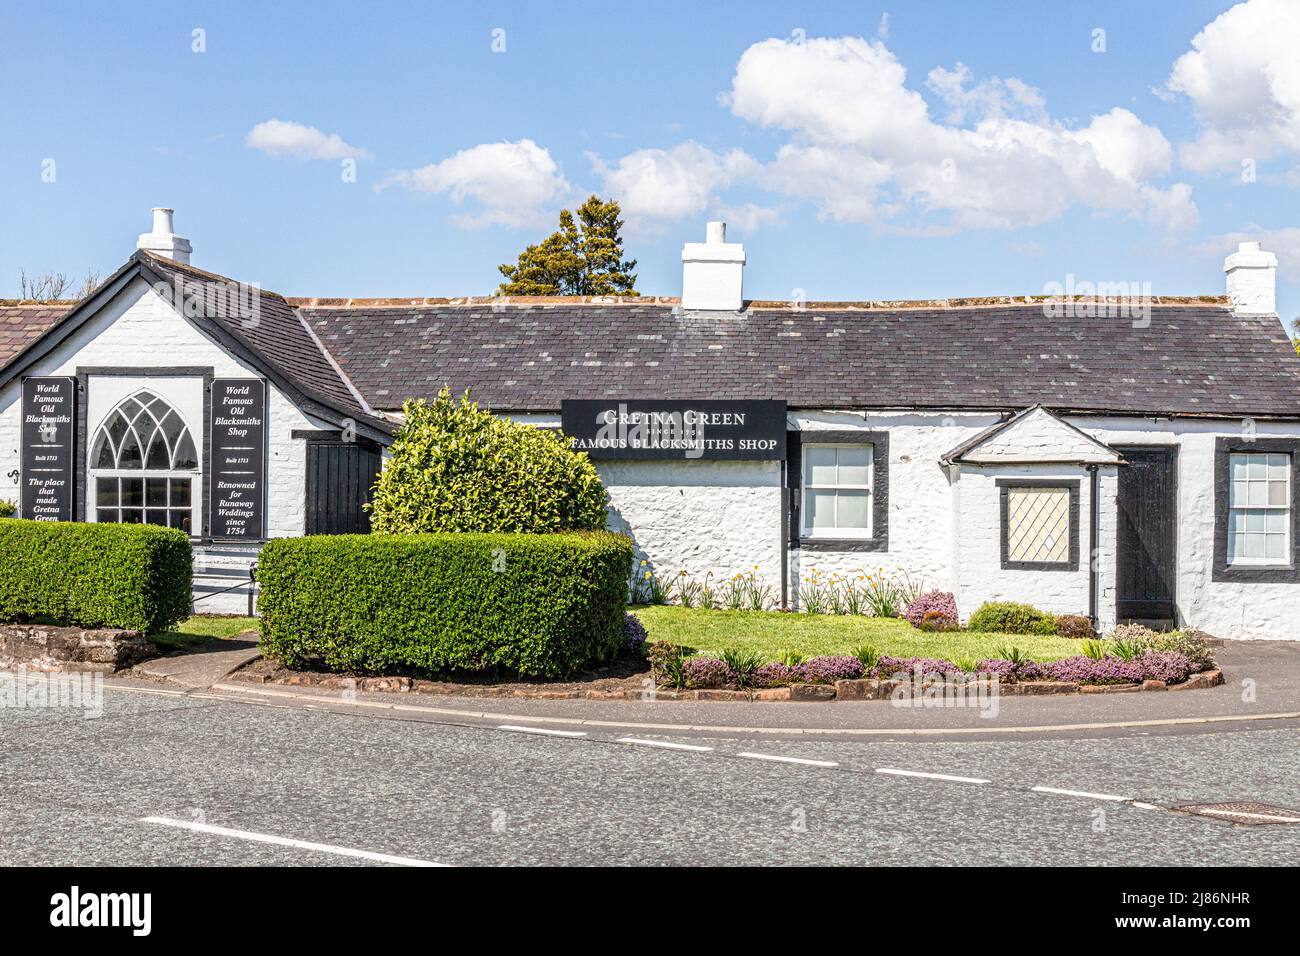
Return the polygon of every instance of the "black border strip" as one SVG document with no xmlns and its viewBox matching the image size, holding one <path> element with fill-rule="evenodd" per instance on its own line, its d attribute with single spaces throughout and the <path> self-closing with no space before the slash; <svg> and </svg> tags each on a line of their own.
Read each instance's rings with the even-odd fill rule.
<svg viewBox="0 0 1300 956">
<path fill-rule="evenodd" d="M 789 491 L 787 511 L 789 526 L 789 549 L 813 552 L 888 552 L 889 474 L 889 432 L 879 430 L 837 430 L 808 429 L 787 431 L 787 463 Z M 873 448 L 873 472 L 872 503 L 873 537 L 865 539 L 814 539 L 801 537 L 802 471 L 802 447 L 805 437 L 811 444 L 830 443 L 872 444 Z"/>
<path fill-rule="evenodd" d="M 88 380 L 90 376 L 111 377 L 201 377 L 203 381 L 203 431 L 202 438 L 203 456 L 200 472 L 202 483 L 201 508 L 202 535 L 191 535 L 192 542 L 208 544 L 211 540 L 206 537 L 209 490 L 208 469 L 210 457 L 210 393 L 215 371 L 213 366 L 178 366 L 174 367 L 76 367 L 75 374 L 78 384 L 78 407 L 77 411 L 79 439 L 77 449 L 77 483 L 81 488 L 74 511 L 77 521 L 86 522 L 86 497 L 89 491 L 88 480 Z"/>
<path fill-rule="evenodd" d="M 1300 509 L 1296 506 L 1300 493 L 1300 438 L 1256 438 L 1250 440 L 1244 437 L 1217 437 L 1215 441 L 1214 486 L 1215 506 L 1214 554 L 1211 581 L 1218 582 L 1289 583 L 1300 582 Z M 1248 453 L 1285 453 L 1291 456 L 1291 529 L 1292 551 L 1290 564 L 1271 566 L 1234 566 L 1227 563 L 1227 541 L 1230 464 L 1230 455 L 1235 452 Z"/>
<path fill-rule="evenodd" d="M 1000 490 L 1000 557 L 1002 570 L 1053 571 L 1077 572 L 1079 568 L 1080 542 L 1080 479 L 1001 478 L 995 480 L 995 484 Z M 1069 492 L 1069 554 L 1067 562 L 1019 562 L 1009 560 L 1009 537 L 1008 532 L 1009 490 L 1019 488 L 1067 488 Z"/>
</svg>

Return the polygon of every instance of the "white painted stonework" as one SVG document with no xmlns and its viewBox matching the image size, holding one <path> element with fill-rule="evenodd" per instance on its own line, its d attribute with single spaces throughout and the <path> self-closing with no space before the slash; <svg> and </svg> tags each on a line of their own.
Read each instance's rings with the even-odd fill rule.
<svg viewBox="0 0 1300 956">
<path fill-rule="evenodd" d="M 146 371 L 151 368 L 212 367 L 215 378 L 261 377 L 258 372 L 231 356 L 196 328 L 196 322 L 182 317 L 142 279 L 136 279 L 61 345 L 26 373 L 37 376 L 74 376 L 80 368 L 110 368 Z M 267 480 L 267 524 L 269 537 L 294 536 L 304 533 L 306 462 L 305 441 L 292 439 L 293 430 L 324 429 L 333 427 L 303 414 L 285 395 L 268 382 L 267 439 L 270 453 Z M 178 409 L 187 419 L 198 451 L 202 455 L 202 379 L 198 377 L 156 377 L 143 374 L 92 376 L 88 383 L 87 427 L 90 435 L 117 401 L 143 387 L 152 389 Z M 18 485 L 9 475 L 20 467 L 21 384 L 17 379 L 0 390 L 0 499 L 18 500 Z M 196 475 L 194 501 L 201 501 L 200 477 Z M 93 520 L 93 509 L 87 509 L 88 520 Z M 207 515 L 196 515 L 196 520 L 206 521 Z"/>
<path fill-rule="evenodd" d="M 1041 408 L 1035 408 L 959 456 L 962 462 L 989 464 L 1012 464 L 1026 462 L 1042 462 L 1046 460 L 1081 463 L 1115 463 L 1120 459 L 1117 454 Z"/>
<path fill-rule="evenodd" d="M 986 600 L 1022 601 L 1054 613 L 1089 613 L 1089 564 L 1095 562 L 1099 580 L 1098 618 L 1108 630 L 1116 622 L 1116 551 L 1118 475 L 1123 465 L 1099 464 L 1100 534 L 1091 541 L 1091 484 L 1086 466 L 1066 462 L 1084 452 L 1102 459 L 1106 454 L 1070 430 L 1035 421 L 994 445 L 993 461 L 942 466 L 941 457 L 1000 421 L 996 414 L 945 411 L 869 413 L 800 410 L 791 414 L 789 423 L 811 441 L 819 430 L 888 431 L 890 441 L 888 550 L 882 551 L 788 551 L 790 604 L 797 606 L 798 584 L 815 569 L 823 575 L 907 571 L 930 587 L 954 592 L 963 620 Z M 715 581 L 754 569 L 779 593 L 781 537 L 786 534 L 778 464 L 682 462 L 598 462 L 610 496 L 610 528 L 631 533 L 639 556 L 666 578 L 685 570 L 698 579 L 711 572 Z M 1178 524 L 1176 601 L 1179 625 L 1198 627 L 1222 638 L 1300 639 L 1300 584 L 1212 582 L 1214 514 L 1214 438 L 1240 434 L 1239 422 L 1072 417 L 1068 422 L 1105 445 L 1175 445 L 1178 449 Z M 1001 511 L 997 478 L 1077 479 L 1080 558 L 1078 571 L 1003 570 L 1000 558 Z M 1258 436 L 1300 436 L 1300 424 L 1255 424 Z M 531 416 L 537 424 L 557 424 L 550 416 Z M 1066 459 L 1057 464 L 1031 464 L 1045 457 Z"/>
</svg>

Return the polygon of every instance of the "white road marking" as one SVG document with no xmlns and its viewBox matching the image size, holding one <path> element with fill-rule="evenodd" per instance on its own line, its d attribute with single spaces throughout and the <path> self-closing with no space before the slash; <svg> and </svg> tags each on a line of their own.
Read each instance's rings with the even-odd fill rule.
<svg viewBox="0 0 1300 956">
<path fill-rule="evenodd" d="M 1030 789 L 1036 792 L 1095 799 L 1107 801 L 1130 802 L 1132 798 L 1116 795 L 1039 786 L 1035 786 Z"/>
<path fill-rule="evenodd" d="M 697 732 L 793 736 L 867 737 L 890 736 L 916 737 L 1053 733 L 1065 731 L 1196 725 L 1300 719 L 1300 711 L 1105 722 L 989 727 L 909 727 L 887 728 L 753 727 L 729 724 L 660 723 L 568 717 L 530 716 L 526 718 L 539 722 L 647 732 Z M 230 700 L 241 697 L 255 703 L 264 703 L 268 700 L 310 701 L 380 712 L 414 713 L 485 721 L 518 719 L 519 714 L 366 700 L 344 701 L 339 697 L 274 689 L 269 685 L 222 682 L 214 685 L 208 693 L 187 691 L 165 692 L 168 696 L 183 696 L 198 700 Z M 105 690 L 164 693 L 159 691 L 145 691 L 106 680 Z"/>
<path fill-rule="evenodd" d="M 741 752 L 736 755 L 743 758 L 824 767 L 838 767 L 837 762 L 756 753 L 752 752 Z"/>
<path fill-rule="evenodd" d="M 498 730 L 513 732 L 573 738 L 586 736 L 586 732 L 560 730 L 507 724 L 498 726 Z"/>
<path fill-rule="evenodd" d="M 877 773 L 901 776 L 933 779 L 954 782 L 978 784 L 986 784 L 992 781 L 985 779 L 905 770 L 890 768 L 876 768 Z"/>
<path fill-rule="evenodd" d="M 659 748 L 699 752 L 709 752 L 714 749 L 708 746 L 694 745 L 647 739 L 624 737 L 618 738 L 618 742 Z"/>
<path fill-rule="evenodd" d="M 1193 812 L 1199 814 L 1208 814 L 1227 817 L 1242 817 L 1273 822 L 1288 823 L 1300 823 L 1300 817 L 1295 817 L 1245 812 L 1203 808 L 1199 808 Z"/>
<path fill-rule="evenodd" d="M 1135 800 L 1130 802 L 1130 805 L 1136 808 L 1151 810 L 1158 810 L 1165 809 L 1160 806 Z"/>
<path fill-rule="evenodd" d="M 305 850 L 328 853 L 353 858 L 412 867 L 445 867 L 447 864 L 294 839 L 164 817 L 151 816 L 142 818 L 140 822 L 184 829 L 201 833 Z"/>
</svg>

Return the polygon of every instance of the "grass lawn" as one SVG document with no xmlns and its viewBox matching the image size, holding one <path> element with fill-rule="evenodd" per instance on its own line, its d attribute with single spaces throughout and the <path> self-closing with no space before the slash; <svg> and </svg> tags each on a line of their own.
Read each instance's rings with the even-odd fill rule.
<svg viewBox="0 0 1300 956">
<path fill-rule="evenodd" d="M 916 656 L 954 660 L 960 658 L 984 659 L 999 657 L 998 648 L 1013 644 L 1036 661 L 1048 661 L 1081 654 L 1081 641 L 1057 637 L 965 632 L 926 633 L 912 627 L 906 620 L 900 619 L 796 613 L 687 609 L 676 606 L 634 606 L 631 610 L 646 626 L 650 641 L 665 640 L 714 654 L 730 648 L 757 652 L 767 660 L 776 660 L 782 650 L 792 649 L 808 657 L 832 654 L 851 654 L 859 644 L 872 644 L 880 653 L 898 657 Z"/>
<path fill-rule="evenodd" d="M 164 650 L 173 650 L 186 648 L 216 640 L 231 638 L 251 629 L 256 630 L 258 626 L 257 618 L 241 617 L 227 617 L 208 615 L 193 615 L 174 630 L 149 636 L 150 640 Z"/>
</svg>

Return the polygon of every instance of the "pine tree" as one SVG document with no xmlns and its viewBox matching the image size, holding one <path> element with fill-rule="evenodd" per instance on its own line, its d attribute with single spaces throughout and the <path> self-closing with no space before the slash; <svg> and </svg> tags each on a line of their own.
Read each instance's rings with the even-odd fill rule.
<svg viewBox="0 0 1300 956">
<path fill-rule="evenodd" d="M 634 289 L 636 260 L 622 260 L 623 251 L 620 231 L 624 223 L 619 219 L 620 207 L 615 200 L 603 201 L 593 194 L 574 213 L 566 209 L 560 213 L 558 230 L 540 243 L 528 246 L 519 256 L 516 265 L 502 264 L 498 268 L 506 280 L 496 291 L 500 295 L 557 296 L 636 296 L 640 294 Z"/>
</svg>

